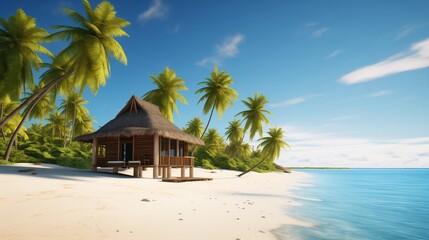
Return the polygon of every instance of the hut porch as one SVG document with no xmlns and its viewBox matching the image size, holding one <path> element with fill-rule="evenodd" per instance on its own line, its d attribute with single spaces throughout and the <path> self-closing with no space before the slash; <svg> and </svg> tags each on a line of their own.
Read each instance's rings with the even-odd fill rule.
<svg viewBox="0 0 429 240">
<path fill-rule="evenodd" d="M 96 172 L 98 167 L 108 168 L 112 168 L 113 173 L 118 173 L 119 168 L 134 168 L 134 177 L 142 177 L 142 172 L 148 168 L 154 168 L 153 178 L 171 178 L 171 168 L 181 168 L 180 178 L 193 177 L 194 157 L 188 155 L 188 143 L 183 141 L 152 135 L 154 136 L 133 136 L 128 138 L 124 137 L 110 137 L 98 138 L 93 143 L 94 152 L 92 170 Z M 187 177 L 186 172 L 187 168 L 189 172 Z"/>
</svg>

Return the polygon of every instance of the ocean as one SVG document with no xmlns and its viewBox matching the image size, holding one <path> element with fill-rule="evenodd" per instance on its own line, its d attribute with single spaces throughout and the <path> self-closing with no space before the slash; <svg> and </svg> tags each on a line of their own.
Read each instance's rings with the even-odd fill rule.
<svg viewBox="0 0 429 240">
<path fill-rule="evenodd" d="M 290 207 L 286 209 L 287 214 L 298 219 L 314 224 L 314 227 L 301 227 L 286 225 L 274 232 L 279 239 L 326 240 L 336 239 L 341 240 L 363 240 L 367 239 L 382 240 L 398 240 L 403 239 L 418 240 L 422 239 L 429 240 L 429 169 L 351 169 L 347 170 L 298 170 L 312 175 L 310 185 L 297 189 L 292 192 L 298 196 L 295 200 L 303 205 L 296 207 Z"/>
</svg>

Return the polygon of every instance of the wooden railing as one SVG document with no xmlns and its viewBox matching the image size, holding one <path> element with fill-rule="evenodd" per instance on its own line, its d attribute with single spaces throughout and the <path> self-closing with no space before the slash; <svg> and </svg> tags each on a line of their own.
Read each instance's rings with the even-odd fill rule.
<svg viewBox="0 0 429 240">
<path fill-rule="evenodd" d="M 160 156 L 160 165 L 163 166 L 193 166 L 194 164 L 194 157 L 188 156 L 184 156 L 180 157 L 176 156 Z"/>
<path fill-rule="evenodd" d="M 179 167 L 184 166 L 189 167 L 194 165 L 194 157 L 188 156 L 184 156 L 180 157 L 176 156 L 160 156 L 160 159 L 159 166 L 174 166 Z M 125 162 L 125 161 L 104 160 L 98 159 L 96 163 L 96 166 L 100 166 L 100 167 L 104 166 L 106 167 L 114 165 L 127 165 L 130 163 L 134 164 L 140 161 L 140 165 L 145 166 L 149 166 L 147 165 L 153 166 L 153 159 L 141 159 L 133 161 L 129 161 Z"/>
</svg>

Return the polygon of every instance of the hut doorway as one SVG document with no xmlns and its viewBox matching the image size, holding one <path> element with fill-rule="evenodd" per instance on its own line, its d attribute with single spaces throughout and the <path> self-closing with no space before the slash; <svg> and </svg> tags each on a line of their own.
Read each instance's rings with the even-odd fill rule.
<svg viewBox="0 0 429 240">
<path fill-rule="evenodd" d="M 122 156 L 122 161 L 130 161 L 134 159 L 132 159 L 133 153 L 133 144 L 131 143 L 123 143 L 122 146 L 122 152 L 121 150 Z"/>
</svg>

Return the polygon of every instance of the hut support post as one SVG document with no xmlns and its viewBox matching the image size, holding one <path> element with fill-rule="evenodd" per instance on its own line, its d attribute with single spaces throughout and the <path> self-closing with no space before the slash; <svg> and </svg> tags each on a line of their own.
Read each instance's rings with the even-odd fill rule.
<svg viewBox="0 0 429 240">
<path fill-rule="evenodd" d="M 171 170 L 172 170 L 171 166 L 168 166 L 167 171 L 167 178 L 171 178 Z"/>
<path fill-rule="evenodd" d="M 95 172 L 97 171 L 96 160 L 97 162 L 97 154 L 98 156 L 97 152 L 98 144 L 97 138 L 95 138 L 93 139 L 92 148 L 92 171 Z"/>
<path fill-rule="evenodd" d="M 184 178 L 185 176 L 185 167 L 182 166 L 181 169 L 181 178 Z"/>
<path fill-rule="evenodd" d="M 153 152 L 154 150 L 153 157 L 154 164 L 153 169 L 153 178 L 158 178 L 159 162 L 159 154 L 160 156 L 159 147 L 159 136 L 156 132 L 154 135 L 154 143 Z"/>
<path fill-rule="evenodd" d="M 193 178 L 194 174 L 194 168 L 195 167 L 191 166 L 189 172 L 190 179 L 191 178 Z"/>
</svg>

